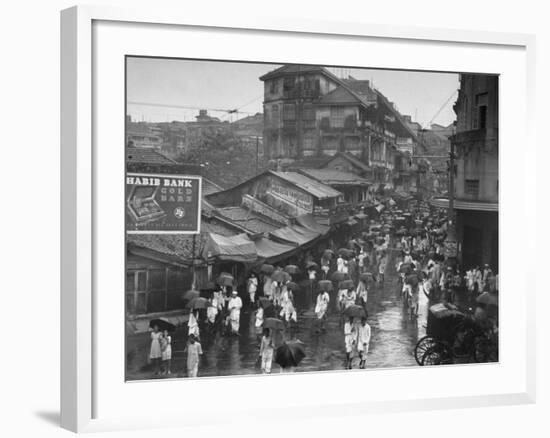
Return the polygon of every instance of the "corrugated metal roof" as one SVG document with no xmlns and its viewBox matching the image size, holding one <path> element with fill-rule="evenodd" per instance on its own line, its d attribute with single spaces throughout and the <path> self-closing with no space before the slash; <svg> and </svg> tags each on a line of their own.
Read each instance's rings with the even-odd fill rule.
<svg viewBox="0 0 550 438">
<path fill-rule="evenodd" d="M 360 177 L 354 173 L 331 169 L 302 169 L 300 172 L 312 178 L 329 185 L 362 185 L 364 186 L 372 184 L 367 180 Z"/>
<path fill-rule="evenodd" d="M 152 164 L 169 164 L 167 165 L 177 164 L 176 160 L 173 160 L 152 148 L 129 147 L 126 151 L 127 159 L 127 163 Z"/>
<path fill-rule="evenodd" d="M 284 224 L 279 224 L 266 218 L 261 216 L 254 212 L 239 206 L 230 206 L 230 207 L 217 208 L 217 213 L 244 228 L 254 233 L 268 233 L 281 227 Z"/>
<path fill-rule="evenodd" d="M 302 174 L 297 172 L 287 172 L 271 171 L 272 174 L 288 182 L 305 191 L 320 200 L 332 198 L 336 198 L 343 195 L 339 192 L 331 187 Z"/>
</svg>

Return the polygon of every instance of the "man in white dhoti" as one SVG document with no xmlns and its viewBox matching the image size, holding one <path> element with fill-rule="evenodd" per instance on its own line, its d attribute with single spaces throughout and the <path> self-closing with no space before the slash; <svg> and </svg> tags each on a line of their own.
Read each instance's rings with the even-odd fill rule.
<svg viewBox="0 0 550 438">
<path fill-rule="evenodd" d="M 361 319 L 361 324 L 358 330 L 357 339 L 357 347 L 359 354 L 360 361 L 360 365 L 359 365 L 361 369 L 365 368 L 366 364 L 367 355 L 368 353 L 371 335 L 371 327 L 367 322 L 367 318 L 365 317 Z"/>
<path fill-rule="evenodd" d="M 263 331 L 263 336 L 261 342 L 259 355 L 261 359 L 261 367 L 262 373 L 267 374 L 271 373 L 271 369 L 274 349 L 274 346 L 272 338 L 270 334 L 270 330 L 266 328 Z"/>
<path fill-rule="evenodd" d="M 248 278 L 247 287 L 248 291 L 251 305 L 253 305 L 255 301 L 255 297 L 258 285 L 258 280 L 255 274 L 251 272 L 251 275 L 249 279 Z"/>
<path fill-rule="evenodd" d="M 232 297 L 229 301 L 228 305 L 228 309 L 230 313 L 229 317 L 231 326 L 231 333 L 234 334 L 239 335 L 240 317 L 240 311 L 242 307 L 242 300 L 238 295 L 236 289 L 232 293 Z"/>
<path fill-rule="evenodd" d="M 194 310 L 189 314 L 188 327 L 188 335 L 193 335 L 197 338 L 201 337 L 200 336 L 200 333 L 198 321 L 198 310 Z"/>
<path fill-rule="evenodd" d="M 330 298 L 329 294 L 325 291 L 321 291 L 317 297 L 315 309 L 315 313 L 317 318 L 320 322 L 320 329 L 325 330 L 324 326 L 329 303 L 330 302 Z"/>
<path fill-rule="evenodd" d="M 198 373 L 199 358 L 203 354 L 201 344 L 195 340 L 195 336 L 191 334 L 189 337 L 189 340 L 185 349 L 184 352 L 187 353 L 187 377 L 193 378 L 197 377 Z"/>
</svg>

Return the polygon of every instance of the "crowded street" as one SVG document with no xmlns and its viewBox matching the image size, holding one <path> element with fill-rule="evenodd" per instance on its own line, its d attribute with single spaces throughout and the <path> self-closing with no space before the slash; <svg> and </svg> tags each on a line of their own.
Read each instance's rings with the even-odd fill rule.
<svg viewBox="0 0 550 438">
<path fill-rule="evenodd" d="M 415 366 L 420 365 L 469 362 L 471 357 L 451 357 L 451 349 L 430 350 L 426 357 L 420 357 L 418 351 L 427 352 L 422 342 L 427 333 L 428 315 L 434 304 L 443 303 L 443 310 L 464 317 L 486 319 L 486 306 L 481 306 L 477 290 L 495 290 L 497 278 L 487 268 L 479 280 L 485 283 L 467 284 L 471 271 L 461 278 L 457 267 L 446 266 L 447 273 L 443 275 L 439 262 L 445 235 L 445 218 L 441 211 L 432 210 L 430 216 L 426 203 L 417 203 L 416 220 L 396 208 L 393 200 L 387 199 L 388 211 L 381 214 L 378 221 L 373 220 L 344 248 L 334 251 L 329 248 L 322 250 L 321 266 L 310 259 L 301 270 L 296 264 L 282 268 L 264 264 L 251 273 L 245 290 L 233 289 L 234 278 L 229 273 L 222 273 L 210 288 L 202 291 L 189 291 L 184 295 L 189 313 L 179 328 L 162 319 L 151 321 L 152 332 L 134 336 L 128 340 L 128 380 L 156 377 L 184 377 L 189 375 L 188 360 L 189 345 L 199 346 L 194 376 L 217 376 L 291 371 L 295 372 Z M 147 358 L 156 333 L 170 345 L 171 357 L 170 368 L 165 370 L 160 364 L 156 370 Z M 262 363 L 264 342 L 269 342 L 273 352 L 286 345 L 297 346 L 300 358 L 286 366 L 271 353 L 267 367 Z M 452 346 L 453 354 L 462 347 L 456 340 L 466 343 L 457 335 Z M 361 327 L 367 327 L 368 334 L 361 350 Z M 327 299 L 325 308 L 318 304 L 323 297 Z M 480 310 L 473 315 L 472 311 L 476 305 Z"/>
</svg>

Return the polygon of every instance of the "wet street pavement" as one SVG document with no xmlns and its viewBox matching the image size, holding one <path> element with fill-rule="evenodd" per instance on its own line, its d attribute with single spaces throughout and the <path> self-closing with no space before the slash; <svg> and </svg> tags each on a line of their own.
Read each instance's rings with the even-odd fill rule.
<svg viewBox="0 0 550 438">
<path fill-rule="evenodd" d="M 369 352 L 367 360 L 367 368 L 417 366 L 413 354 L 416 343 L 425 333 L 428 303 L 424 295 L 420 293 L 420 306 L 418 318 L 410 318 L 399 297 L 399 288 L 393 264 L 393 258 L 389 258 L 386 278 L 384 284 L 377 284 L 370 287 L 367 306 L 369 316 L 368 321 L 372 330 Z M 244 309 L 241 313 L 240 336 L 210 336 L 206 333 L 201 332 L 203 355 L 199 369 L 199 376 L 222 376 L 260 373 L 258 358 L 260 334 L 254 326 L 255 316 L 253 310 Z M 317 333 L 317 326 L 312 304 L 309 309 L 299 312 L 298 323 L 291 332 L 287 329 L 285 336 L 286 340 L 296 338 L 306 344 L 306 356 L 297 368 L 296 372 L 335 370 L 345 369 L 345 356 L 343 327 L 338 314 L 333 309 L 326 322 L 326 332 Z M 129 337 L 127 347 L 127 380 L 151 379 L 153 373 L 147 363 L 147 356 L 149 348 L 149 333 Z M 186 364 L 183 352 L 185 347 L 187 327 L 181 327 L 172 336 L 172 345 L 173 353 L 171 377 L 186 377 Z M 279 372 L 279 366 L 274 362 L 272 372 Z"/>
</svg>

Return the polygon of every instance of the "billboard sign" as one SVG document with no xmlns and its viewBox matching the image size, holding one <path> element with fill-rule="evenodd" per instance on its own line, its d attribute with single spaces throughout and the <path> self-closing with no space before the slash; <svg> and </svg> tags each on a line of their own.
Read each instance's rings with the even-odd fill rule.
<svg viewBox="0 0 550 438">
<path fill-rule="evenodd" d="M 126 228 L 128 233 L 157 234 L 195 234 L 200 232 L 201 202 L 201 177 L 196 176 L 136 173 L 126 173 Z"/>
</svg>

